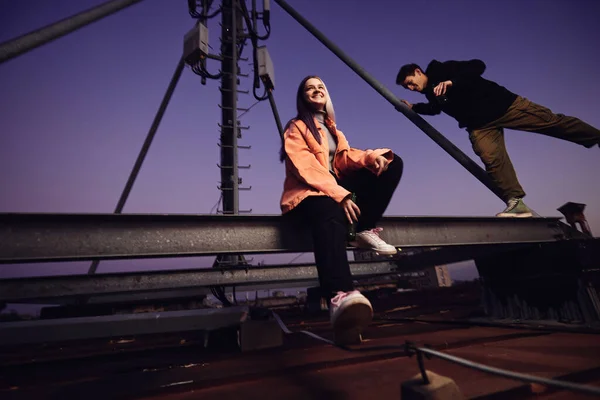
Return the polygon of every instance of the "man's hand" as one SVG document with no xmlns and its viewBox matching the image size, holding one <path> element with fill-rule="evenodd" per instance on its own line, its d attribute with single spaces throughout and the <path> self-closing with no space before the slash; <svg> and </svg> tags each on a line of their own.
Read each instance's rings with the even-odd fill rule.
<svg viewBox="0 0 600 400">
<path fill-rule="evenodd" d="M 359 207 L 352 201 L 350 196 L 349 196 L 342 200 L 341 205 L 344 211 L 349 222 L 350 223 L 357 222 L 361 212 L 360 211 Z"/>
<path fill-rule="evenodd" d="M 375 167 L 377 170 L 376 175 L 379 176 L 382 172 L 386 171 L 390 162 L 389 160 L 382 156 L 377 156 L 374 163 Z"/>
<path fill-rule="evenodd" d="M 441 82 L 433 89 L 433 91 L 436 97 L 437 96 L 443 95 L 446 93 L 447 89 L 451 87 L 453 85 L 452 81 L 448 80 L 447 81 Z"/>
<path fill-rule="evenodd" d="M 413 105 L 409 102 L 405 100 L 401 100 L 401 102 L 408 106 L 409 109 L 412 109 Z"/>
</svg>

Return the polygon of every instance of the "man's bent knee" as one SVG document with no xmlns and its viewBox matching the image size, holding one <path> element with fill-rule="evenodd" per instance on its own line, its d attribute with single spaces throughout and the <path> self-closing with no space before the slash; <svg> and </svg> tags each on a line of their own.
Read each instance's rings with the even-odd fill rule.
<svg viewBox="0 0 600 400">
<path fill-rule="evenodd" d="M 495 153 L 487 152 L 480 152 L 482 153 L 478 153 L 478 155 L 484 164 L 485 165 L 489 168 L 493 168 L 497 167 L 501 164 L 501 160 L 499 156 Z"/>
</svg>

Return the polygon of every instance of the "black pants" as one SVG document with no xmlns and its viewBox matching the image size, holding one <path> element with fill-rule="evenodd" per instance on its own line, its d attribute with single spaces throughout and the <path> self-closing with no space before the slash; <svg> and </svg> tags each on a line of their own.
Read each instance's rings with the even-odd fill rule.
<svg viewBox="0 0 600 400">
<path fill-rule="evenodd" d="M 285 216 L 308 224 L 312 232 L 315 260 L 323 296 L 330 298 L 334 296 L 337 291 L 350 291 L 354 288 L 346 251 L 347 245 L 347 236 L 349 223 L 340 204 L 327 196 L 309 196 Z M 357 195 L 357 204 L 362 212 L 357 225 L 357 232 L 374 228 L 386 209 L 401 178 L 403 171 L 403 160 L 394 153 L 394 159 L 389 165 L 387 170 L 378 177 L 367 169 L 361 169 L 338 181 L 341 186 Z"/>
</svg>

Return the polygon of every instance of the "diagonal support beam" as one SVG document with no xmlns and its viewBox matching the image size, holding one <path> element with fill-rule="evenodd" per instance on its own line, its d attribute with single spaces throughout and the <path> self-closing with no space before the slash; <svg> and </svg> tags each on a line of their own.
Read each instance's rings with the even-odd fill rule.
<svg viewBox="0 0 600 400">
<path fill-rule="evenodd" d="M 130 6 L 140 2 L 142 0 L 111 0 L 100 5 L 29 33 L 9 41 L 0 43 L 0 64 L 70 33 Z"/>
<path fill-rule="evenodd" d="M 122 259 L 201 256 L 232 253 L 245 254 L 313 251 L 310 236 L 303 228 L 285 223 L 282 216 L 266 215 L 243 215 L 94 214 L 2 213 L 0 217 L 0 264 L 32 262 L 71 261 L 102 259 Z M 403 248 L 472 245 L 551 242 L 580 235 L 577 231 L 560 222 L 558 218 L 535 218 L 519 219 L 464 217 L 384 217 L 379 225 L 384 228 L 382 236 L 387 242 Z"/>
<path fill-rule="evenodd" d="M 185 65 L 185 60 L 183 55 L 178 62 L 177 66 L 161 102 L 161 103 L 137 158 L 116 206 L 114 213 L 121 214 L 142 166 L 162 119 L 180 78 Z M 100 260 L 94 260 L 90 266 L 88 273 L 92 274 L 96 272 Z"/>
<path fill-rule="evenodd" d="M 275 0 L 286 12 L 306 29 L 317 39 L 372 87 L 398 110 L 401 112 L 412 122 L 466 169 L 476 178 L 501 199 L 504 200 L 502 194 L 498 188 L 483 169 L 451 142 L 419 115 L 410 109 L 403 103 L 388 89 L 371 75 L 354 60 L 345 53 L 336 45 L 299 13 L 283 0 Z"/>
</svg>

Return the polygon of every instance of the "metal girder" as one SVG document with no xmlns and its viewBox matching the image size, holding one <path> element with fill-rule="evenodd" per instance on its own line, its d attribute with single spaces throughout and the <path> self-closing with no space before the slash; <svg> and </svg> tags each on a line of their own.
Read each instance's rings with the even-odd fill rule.
<svg viewBox="0 0 600 400">
<path fill-rule="evenodd" d="M 178 332 L 200 330 L 209 331 L 227 327 L 240 325 L 246 318 L 249 310 L 247 306 L 236 306 L 218 309 L 205 309 L 114 315 L 104 316 L 7 322 L 0 323 L 0 342 L 3 346 L 30 343 L 64 341 L 73 340 L 149 334 L 171 332 Z"/>
<path fill-rule="evenodd" d="M 0 64 L 11 59 L 68 34 L 128 7 L 140 2 L 142 0 L 114 0 L 107 1 L 93 8 L 84 11 L 61 20 L 57 22 L 8 41 L 0 43 Z"/>
<path fill-rule="evenodd" d="M 86 275 L 74 275 L 0 279 L 0 301 L 23 301 L 54 302 L 82 296 L 91 296 L 112 297 L 114 301 L 141 300 L 152 298 L 189 297 L 210 293 L 200 289 L 212 286 L 239 286 L 241 290 L 256 290 L 268 287 L 294 287 L 300 285 L 309 286 L 318 284 L 317 268 L 312 264 L 295 264 L 240 268 L 217 268 L 151 271 Z M 355 279 L 392 274 L 423 267 L 467 260 L 478 257 L 525 247 L 532 244 L 494 245 L 466 246 L 447 248 L 435 248 L 413 249 L 401 252 L 393 259 L 365 262 L 350 262 L 351 274 Z M 104 300 L 90 302 L 108 302 Z"/>
<path fill-rule="evenodd" d="M 281 216 L 267 215 L 191 215 L 169 214 L 79 214 L 4 213 L 0 215 L 0 263 L 11 263 L 108 259 L 120 259 L 197 256 L 233 253 L 242 254 L 313 251 L 310 236 L 303 228 L 291 224 Z M 550 242 L 576 236 L 579 232 L 560 222 L 559 218 L 531 218 L 515 219 L 482 217 L 384 217 L 379 224 L 383 229 L 382 236 L 388 243 L 404 248 L 467 245 Z"/>
<path fill-rule="evenodd" d="M 212 294 L 211 287 L 199 287 L 197 288 L 189 288 L 168 290 L 163 289 L 152 291 L 135 291 L 123 292 L 115 294 L 107 293 L 101 293 L 96 295 L 84 296 L 86 301 L 85 305 L 107 305 L 122 306 L 149 303 L 176 302 L 183 302 Z M 15 301 L 10 301 L 11 303 L 28 304 L 51 304 L 59 306 L 78 305 L 82 305 L 81 296 L 71 296 L 57 289 L 56 294 L 61 297 L 35 298 L 22 299 Z M 250 292 L 270 290 L 277 290 L 297 288 L 306 288 L 318 285 L 318 279 L 299 281 L 291 283 L 285 282 L 285 286 L 280 283 L 250 285 L 236 290 L 237 295 L 241 298 L 240 292 Z M 232 293 L 236 286 L 227 286 L 223 288 L 225 293 Z M 24 288 L 31 293 L 28 282 L 24 282 Z"/>
<path fill-rule="evenodd" d="M 131 273 L 120 273 L 85 275 L 54 276 L 34 278 L 17 278 L 0 280 L 0 301 L 15 301 L 27 299 L 45 299 L 89 295 L 125 293 L 148 291 L 180 289 L 214 286 L 233 286 L 278 283 L 291 283 L 301 281 L 318 281 L 316 266 L 309 264 L 265 267 L 231 268 L 212 268 L 189 270 L 165 271 L 151 271 Z M 372 263 L 351 263 L 351 270 L 354 277 L 362 277 L 389 274 L 397 269 L 393 262 L 376 262 Z"/>
</svg>

